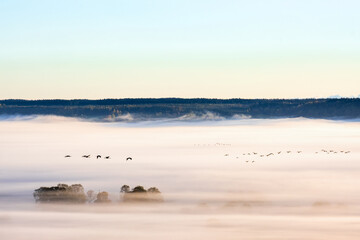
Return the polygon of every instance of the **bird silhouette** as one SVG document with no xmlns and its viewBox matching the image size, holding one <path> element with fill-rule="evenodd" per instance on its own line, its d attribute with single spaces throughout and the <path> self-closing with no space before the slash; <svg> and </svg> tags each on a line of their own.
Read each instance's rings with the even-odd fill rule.
<svg viewBox="0 0 360 240">
<path fill-rule="evenodd" d="M 90 155 L 84 155 L 81 157 L 86 158 L 90 158 Z"/>
<path fill-rule="evenodd" d="M 126 161 L 131 160 L 132 160 L 132 157 L 128 157 L 127 156 Z"/>
<path fill-rule="evenodd" d="M 72 157 L 69 155 L 65 155 L 65 159 L 66 158 Z"/>
<path fill-rule="evenodd" d="M 110 159 L 110 156 L 105 156 L 105 159 Z"/>
<path fill-rule="evenodd" d="M 97 157 L 97 159 L 103 157 L 101 155 L 97 155 L 96 159 Z"/>
</svg>

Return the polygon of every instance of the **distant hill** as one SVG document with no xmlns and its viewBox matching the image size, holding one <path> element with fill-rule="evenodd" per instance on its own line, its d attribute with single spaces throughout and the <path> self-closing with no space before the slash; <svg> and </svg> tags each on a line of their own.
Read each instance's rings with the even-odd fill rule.
<svg viewBox="0 0 360 240">
<path fill-rule="evenodd" d="M 304 99 L 211 99 L 199 98 L 193 99 L 171 98 L 136 98 L 134 99 L 114 99 L 92 100 L 16 100 L 12 99 L 4 100 L 0 100 L 0 115 L 53 115 L 69 117 L 75 117 L 100 121 L 136 121 L 167 118 L 185 120 L 208 119 L 253 118 L 294 118 L 298 117 L 324 119 L 351 119 L 360 118 L 360 98 L 350 98 Z"/>
</svg>

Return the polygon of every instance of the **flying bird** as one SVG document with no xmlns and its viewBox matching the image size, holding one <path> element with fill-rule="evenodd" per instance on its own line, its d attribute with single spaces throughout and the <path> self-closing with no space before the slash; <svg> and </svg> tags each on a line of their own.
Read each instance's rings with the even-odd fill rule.
<svg viewBox="0 0 360 240">
<path fill-rule="evenodd" d="M 65 159 L 66 158 L 72 157 L 69 155 L 65 155 Z"/>
<path fill-rule="evenodd" d="M 127 156 L 126 161 L 131 160 L 132 160 L 132 157 L 128 157 Z"/>
<path fill-rule="evenodd" d="M 86 158 L 90 158 L 90 155 L 84 155 L 81 157 Z"/>
<path fill-rule="evenodd" d="M 110 156 L 105 156 L 105 159 L 110 159 Z"/>
<path fill-rule="evenodd" d="M 103 157 L 101 155 L 97 155 L 96 159 L 97 157 L 97 159 Z"/>
</svg>

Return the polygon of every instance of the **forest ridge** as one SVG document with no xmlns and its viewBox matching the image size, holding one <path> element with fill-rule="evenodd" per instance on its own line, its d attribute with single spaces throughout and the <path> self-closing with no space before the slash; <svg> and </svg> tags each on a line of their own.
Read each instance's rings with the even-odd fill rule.
<svg viewBox="0 0 360 240">
<path fill-rule="evenodd" d="M 174 98 L 128 98 L 124 99 L 112 99 L 90 100 L 83 99 L 75 100 L 63 100 L 59 99 L 47 100 L 26 100 L 16 99 L 0 100 L 0 115 L 53 115 L 69 117 L 74 117 L 104 121 L 133 121 L 149 119 L 174 118 L 187 119 L 191 120 L 203 116 L 209 116 L 205 119 L 230 119 L 235 117 L 239 118 L 294 118 L 299 117 L 321 119 L 353 119 L 360 118 L 360 98 L 322 99 L 218 99 L 196 98 L 192 99 Z M 189 118 L 182 118 L 187 115 Z M 131 118 L 127 117 L 122 116 L 131 116 Z"/>
</svg>

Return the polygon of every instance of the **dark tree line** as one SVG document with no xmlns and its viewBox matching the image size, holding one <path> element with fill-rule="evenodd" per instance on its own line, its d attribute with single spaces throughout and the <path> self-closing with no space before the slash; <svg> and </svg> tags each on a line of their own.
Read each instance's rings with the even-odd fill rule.
<svg viewBox="0 0 360 240">
<path fill-rule="evenodd" d="M 310 118 L 341 119 L 349 119 L 360 118 L 360 98 L 328 99 L 211 99 L 199 98 L 195 99 L 165 98 L 159 99 L 145 98 L 143 99 L 114 99 L 92 100 L 0 100 L 0 115 L 53 115 L 86 118 L 95 118 L 101 120 L 123 120 L 119 117 L 130 113 L 137 120 L 145 119 L 168 118 L 175 118 L 190 114 L 201 115 L 210 112 L 225 118 L 230 118 L 236 115 L 245 115 L 254 118 L 286 118 L 301 117 Z"/>
</svg>

